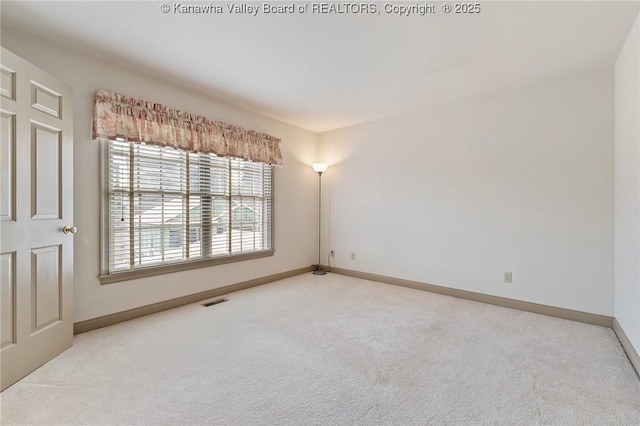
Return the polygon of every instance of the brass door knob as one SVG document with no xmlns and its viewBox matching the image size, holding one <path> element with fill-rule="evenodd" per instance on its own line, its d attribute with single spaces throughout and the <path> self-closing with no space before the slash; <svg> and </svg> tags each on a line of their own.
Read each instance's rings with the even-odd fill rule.
<svg viewBox="0 0 640 426">
<path fill-rule="evenodd" d="M 63 232 L 65 234 L 70 234 L 68 233 L 74 234 L 77 232 L 77 228 L 74 226 L 70 226 L 66 225 L 65 227 L 64 225 Z"/>
</svg>

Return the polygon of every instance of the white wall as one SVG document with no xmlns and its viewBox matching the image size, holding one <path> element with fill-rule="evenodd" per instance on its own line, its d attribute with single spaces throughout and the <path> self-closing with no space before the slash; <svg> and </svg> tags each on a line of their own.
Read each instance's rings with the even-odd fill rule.
<svg viewBox="0 0 640 426">
<path fill-rule="evenodd" d="M 599 314 L 613 315 L 614 304 L 613 283 L 613 71 L 608 69 L 541 83 L 535 86 L 432 109 L 416 114 L 364 124 L 320 134 L 320 158 L 331 165 L 323 177 L 326 232 L 323 239 L 323 257 L 332 249 L 336 251 L 334 266 Z M 503 284 L 503 271 L 513 272 L 513 284 Z M 351 260 L 351 252 L 356 252 L 356 260 Z"/>
<path fill-rule="evenodd" d="M 108 63 L 8 29 L 2 28 L 2 45 L 71 85 L 74 91 L 74 206 L 75 224 L 79 230 L 75 237 L 75 253 L 74 322 L 80 321 L 247 280 L 312 265 L 316 257 L 316 237 L 317 210 L 315 186 L 316 176 L 309 165 L 317 160 L 317 134 L 239 109 L 206 96 L 116 65 Z M 99 217 L 100 213 L 99 192 L 99 154 L 98 143 L 90 140 L 94 91 L 99 88 L 105 88 L 143 99 L 152 100 L 169 106 L 266 133 L 281 138 L 284 166 L 275 171 L 275 255 L 271 257 L 101 286 L 97 276 L 99 272 Z"/>
<path fill-rule="evenodd" d="M 638 17 L 627 39 L 616 62 L 615 69 L 615 282 L 615 316 L 638 353 L 640 353 L 640 81 L 640 26 Z"/>
</svg>

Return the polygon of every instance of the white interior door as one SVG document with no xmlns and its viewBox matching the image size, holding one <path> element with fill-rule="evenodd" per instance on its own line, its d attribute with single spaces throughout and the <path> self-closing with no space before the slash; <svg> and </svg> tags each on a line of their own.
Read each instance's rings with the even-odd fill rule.
<svg viewBox="0 0 640 426">
<path fill-rule="evenodd" d="M 0 383 L 3 390 L 71 346 L 73 337 L 72 300 L 73 276 L 73 232 L 63 233 L 65 225 L 73 226 L 73 157 L 72 92 L 70 87 L 2 47 L 1 60 L 0 110 L 1 117 L 0 180 L 0 341 Z"/>
</svg>

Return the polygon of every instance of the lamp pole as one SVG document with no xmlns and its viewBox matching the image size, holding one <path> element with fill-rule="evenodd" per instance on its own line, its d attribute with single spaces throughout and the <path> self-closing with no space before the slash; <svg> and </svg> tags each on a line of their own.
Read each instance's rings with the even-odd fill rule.
<svg viewBox="0 0 640 426">
<path fill-rule="evenodd" d="M 327 164 L 321 163 L 315 163 L 313 166 L 314 170 L 318 173 L 318 229 L 318 261 L 317 268 L 313 272 L 314 275 L 325 275 L 326 273 L 321 267 L 321 203 L 321 179 L 322 173 L 326 171 L 327 167 Z"/>
</svg>

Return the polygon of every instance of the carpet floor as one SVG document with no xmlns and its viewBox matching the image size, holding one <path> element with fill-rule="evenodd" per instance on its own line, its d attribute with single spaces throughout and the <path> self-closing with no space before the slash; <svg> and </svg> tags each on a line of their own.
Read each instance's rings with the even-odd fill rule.
<svg viewBox="0 0 640 426">
<path fill-rule="evenodd" d="M 75 336 L 73 347 L 1 394 L 1 425 L 448 425 L 640 425 L 640 381 L 611 329 L 332 274 L 321 277 L 307 274 L 227 295 L 227 302 L 209 307 L 194 304 Z"/>
</svg>

